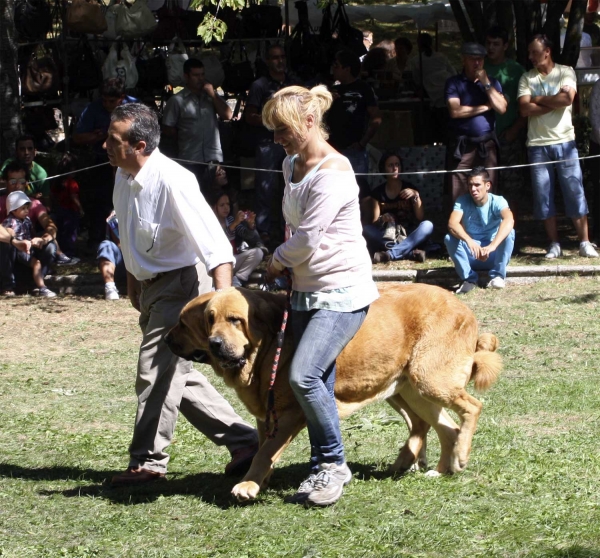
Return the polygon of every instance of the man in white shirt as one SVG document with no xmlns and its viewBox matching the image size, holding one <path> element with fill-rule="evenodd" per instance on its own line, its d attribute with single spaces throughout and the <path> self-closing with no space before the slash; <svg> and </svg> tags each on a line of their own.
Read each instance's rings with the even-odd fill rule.
<svg viewBox="0 0 600 558">
<path fill-rule="evenodd" d="M 145 105 L 133 103 L 120 106 L 113 111 L 105 145 L 110 164 L 117 168 L 113 201 L 119 224 L 121 247 L 127 272 L 128 294 L 133 306 L 140 311 L 140 324 L 143 334 L 139 355 L 136 385 L 138 405 L 128 469 L 112 479 L 113 486 L 138 484 L 164 479 L 169 458 L 165 450 L 172 438 L 179 409 L 193 425 L 216 444 L 227 446 L 233 459 L 226 467 L 226 473 L 237 474 L 248 467 L 257 447 L 256 431 L 238 416 L 228 403 L 191 364 L 170 352 L 162 337 L 176 324 L 182 307 L 199 294 L 211 289 L 211 281 L 202 268 L 206 268 L 217 290 L 231 286 L 233 256 L 231 247 L 214 214 L 202 196 L 194 175 L 159 152 L 160 129 L 156 114 Z"/>
</svg>

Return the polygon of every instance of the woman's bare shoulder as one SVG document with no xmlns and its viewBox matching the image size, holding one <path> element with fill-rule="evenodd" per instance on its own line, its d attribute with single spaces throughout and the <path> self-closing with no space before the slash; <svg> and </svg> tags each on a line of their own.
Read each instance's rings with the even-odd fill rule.
<svg viewBox="0 0 600 558">
<path fill-rule="evenodd" d="M 351 171 L 353 170 L 347 158 L 337 152 L 333 151 L 332 153 L 336 156 L 331 156 L 328 160 L 323 163 L 320 168 L 323 169 L 327 169 L 343 171 Z"/>
</svg>

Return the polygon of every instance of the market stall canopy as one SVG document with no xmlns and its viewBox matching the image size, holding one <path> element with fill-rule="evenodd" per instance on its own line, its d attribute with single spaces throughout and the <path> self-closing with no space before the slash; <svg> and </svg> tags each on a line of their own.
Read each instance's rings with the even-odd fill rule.
<svg viewBox="0 0 600 558">
<path fill-rule="evenodd" d="M 418 28 L 429 27 L 441 20 L 455 20 L 450 4 L 443 0 L 429 0 L 428 4 L 374 5 L 350 5 L 346 4 L 345 9 L 351 23 L 373 19 L 383 23 L 395 23 L 408 20 L 414 20 Z M 318 8 L 315 0 L 308 0 L 309 19 L 312 26 L 317 27 L 321 24 L 322 16 L 322 10 Z M 297 11 L 294 7 L 294 3 L 289 0 L 289 9 L 290 25 L 294 26 L 298 21 Z M 336 9 L 334 4 L 331 9 Z"/>
</svg>

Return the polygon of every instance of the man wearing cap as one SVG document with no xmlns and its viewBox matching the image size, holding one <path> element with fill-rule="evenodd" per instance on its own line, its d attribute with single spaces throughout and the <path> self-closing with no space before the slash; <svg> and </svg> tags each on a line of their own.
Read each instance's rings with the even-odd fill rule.
<svg viewBox="0 0 600 558">
<path fill-rule="evenodd" d="M 451 168 L 460 169 L 470 169 L 476 166 L 497 167 L 497 148 L 498 142 L 495 131 L 495 114 L 505 114 L 507 107 L 507 102 L 502 93 L 502 87 L 496 79 L 489 77 L 483 67 L 486 50 L 482 45 L 475 43 L 464 43 L 461 49 L 463 64 L 463 72 L 447 79 L 445 89 L 445 98 L 450 117 L 449 128 L 450 143 L 448 153 L 452 160 Z M 452 198 L 453 202 L 459 196 L 467 193 L 467 179 L 465 173 L 453 173 L 452 178 Z M 489 170 L 490 180 L 493 186 L 497 181 L 496 171 Z"/>
<path fill-rule="evenodd" d="M 530 167 L 535 219 L 543 220 L 550 244 L 545 257 L 553 260 L 562 256 L 557 227 L 554 197 L 554 188 L 557 176 L 563 195 L 566 216 L 571 218 L 579 240 L 579 255 L 583 257 L 598 257 L 598 253 L 589 241 L 587 216 L 588 208 L 582 182 L 582 174 L 572 120 L 572 105 L 576 92 L 577 84 L 575 71 L 571 67 L 554 63 L 552 56 L 552 43 L 546 35 L 535 35 L 527 48 L 533 68 L 520 78 L 518 92 L 520 114 L 528 119 L 527 150 L 529 163 L 546 163 Z"/>
</svg>

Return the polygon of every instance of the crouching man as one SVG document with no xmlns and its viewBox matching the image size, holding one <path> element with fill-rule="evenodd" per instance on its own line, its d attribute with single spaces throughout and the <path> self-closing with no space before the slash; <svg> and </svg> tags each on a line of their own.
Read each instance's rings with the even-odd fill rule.
<svg viewBox="0 0 600 558">
<path fill-rule="evenodd" d="M 483 167 L 475 167 L 468 175 L 468 193 L 457 198 L 448 223 L 449 234 L 445 238 L 445 244 L 462 283 L 456 293 L 466 294 L 478 285 L 478 270 L 487 270 L 490 278 L 488 287 L 501 289 L 505 287 L 506 268 L 511 257 L 515 239 L 513 215 L 504 197 L 488 193 L 492 185 L 487 170 Z"/>
</svg>

